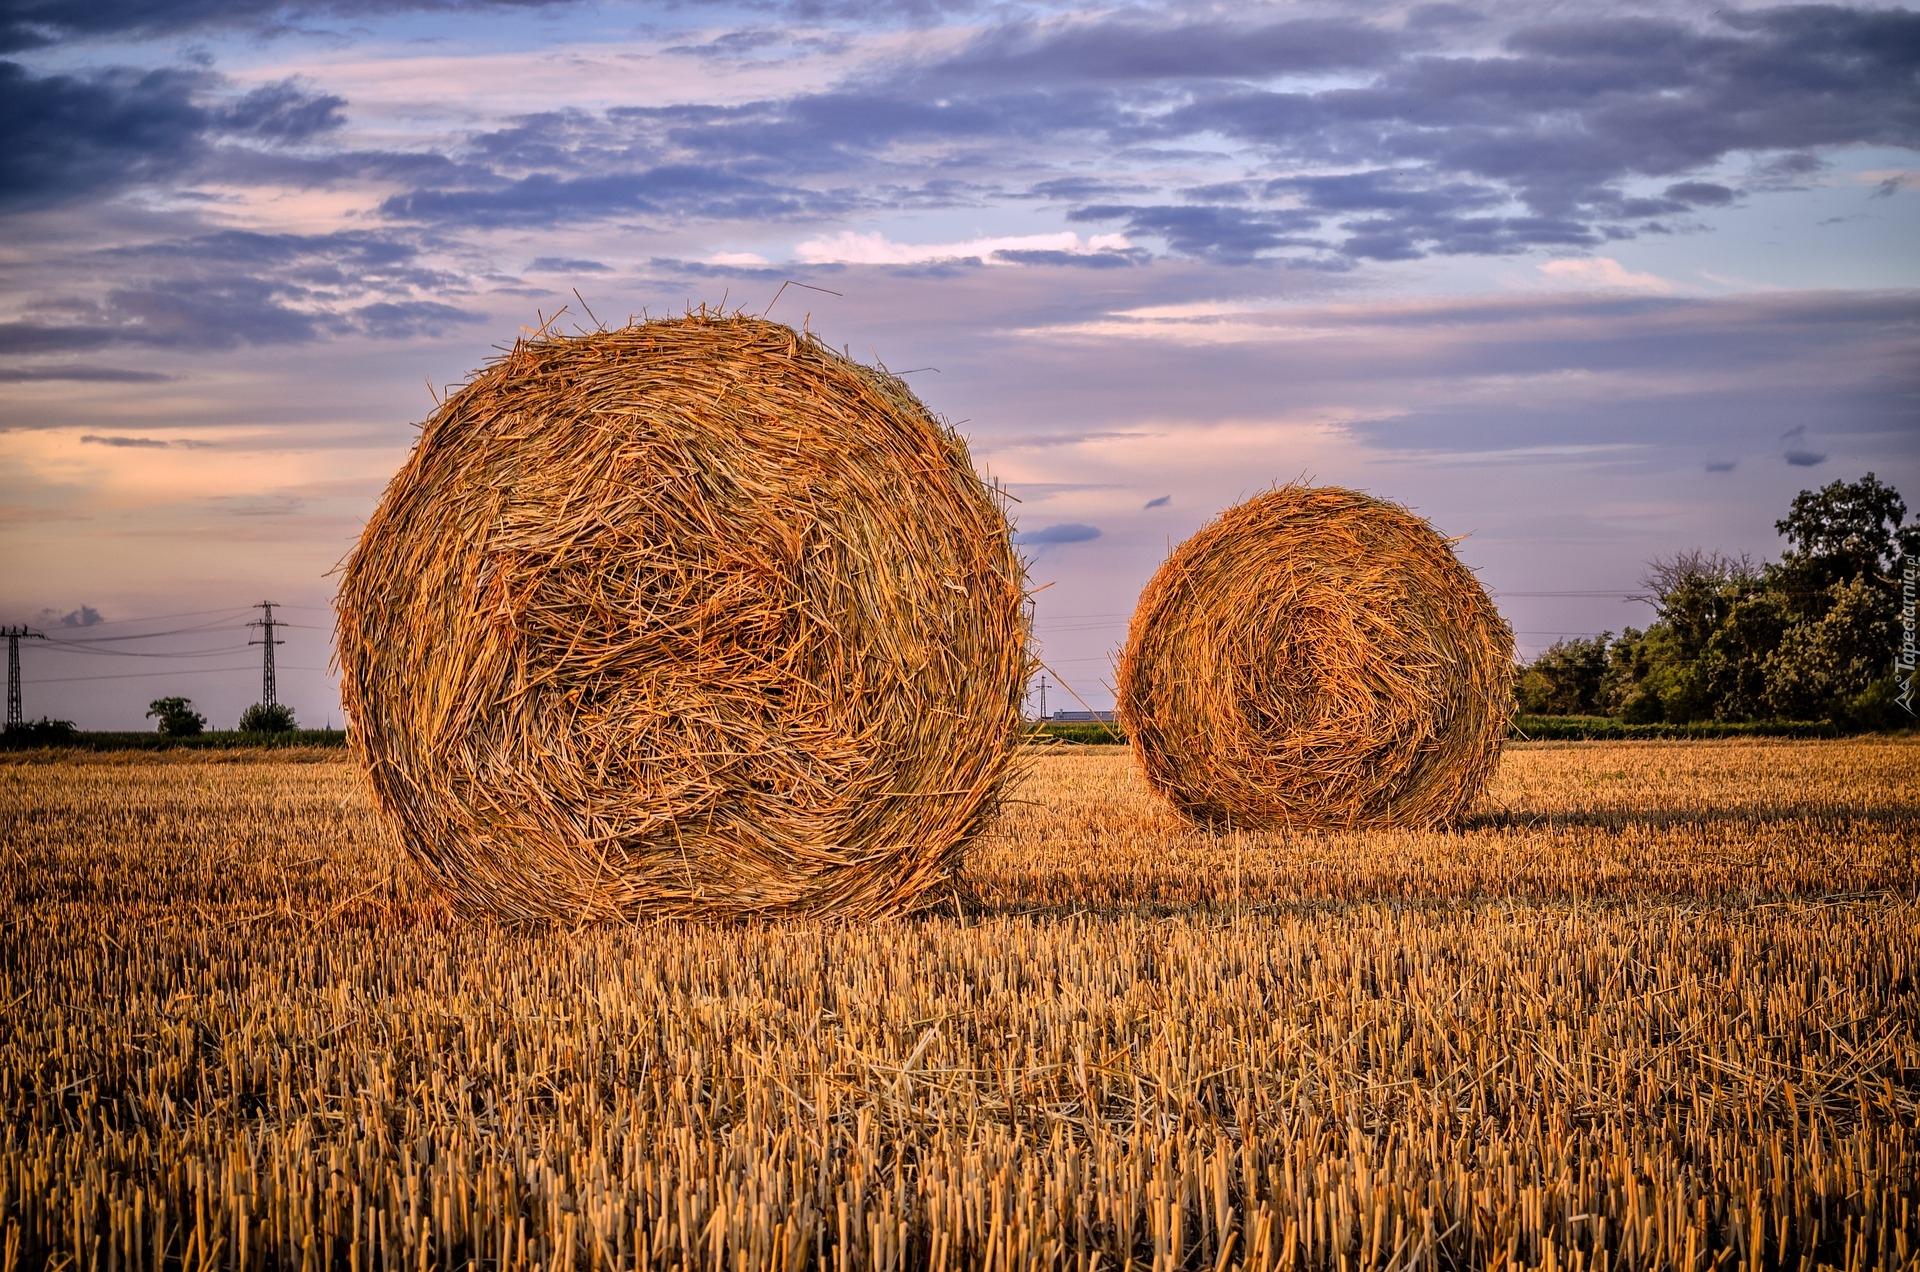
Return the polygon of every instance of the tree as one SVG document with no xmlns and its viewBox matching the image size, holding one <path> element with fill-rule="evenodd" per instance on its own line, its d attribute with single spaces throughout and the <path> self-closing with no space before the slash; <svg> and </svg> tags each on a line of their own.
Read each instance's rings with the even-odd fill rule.
<svg viewBox="0 0 1920 1272">
<path fill-rule="evenodd" d="M 1763 692 L 1758 684 L 1748 685 L 1728 659 L 1745 657 L 1744 642 L 1765 634 L 1765 624 L 1753 622 L 1756 599 L 1764 595 L 1764 574 L 1751 558 L 1696 548 L 1648 561 L 1641 582 L 1645 590 L 1638 598 L 1654 605 L 1658 619 L 1629 645 L 1613 650 L 1610 698 L 1629 721 L 1641 723 L 1663 721 L 1684 722 L 1730 716 L 1729 692 L 1755 698 Z M 1734 641 L 1728 641 L 1729 624 L 1740 614 L 1747 617 Z M 1762 659 L 1772 648 L 1771 642 L 1761 652 Z"/>
<path fill-rule="evenodd" d="M 1640 583 L 1646 591 L 1636 598 L 1653 604 L 1660 621 L 1670 633 L 1680 660 L 1692 663 L 1704 653 L 1714 636 L 1738 602 L 1763 588 L 1763 574 L 1746 554 L 1736 557 L 1697 548 L 1648 561 Z"/>
<path fill-rule="evenodd" d="M 1891 596 L 1861 577 L 1830 588 L 1832 602 L 1821 619 L 1793 625 L 1765 664 L 1767 698 L 1777 717 L 1793 719 L 1831 719 L 1847 724 L 1870 726 L 1884 723 L 1894 696 L 1892 662 L 1895 609 Z"/>
<path fill-rule="evenodd" d="M 1897 687 L 1891 670 L 1898 638 L 1898 580 L 1903 563 L 1920 554 L 1920 523 L 1906 524 L 1906 506 L 1899 493 L 1869 473 L 1856 482 L 1836 481 L 1818 491 L 1802 490 L 1776 528 L 1793 546 L 1769 572 L 1769 582 L 1792 621 L 1766 665 L 1767 699 L 1776 713 L 1793 717 L 1831 719 L 1860 727 L 1888 723 Z"/>
<path fill-rule="evenodd" d="M 1900 636 L 1898 573 L 1920 554 L 1920 524 L 1906 524 L 1906 507 L 1898 492 L 1869 475 L 1800 493 L 1776 528 L 1791 545 L 1778 562 L 1760 567 L 1750 558 L 1697 548 L 1648 561 L 1639 598 L 1654 605 L 1658 618 L 1643 632 L 1629 629 L 1613 642 L 1564 641 L 1521 670 L 1515 700 L 1523 711 L 1573 711 L 1577 702 L 1635 723 L 1778 718 L 1833 721 L 1855 727 L 1877 727 L 1895 722 L 1899 685 L 1892 669 Z"/>
<path fill-rule="evenodd" d="M 1715 719 L 1735 721 L 1762 718 L 1773 713 L 1768 694 L 1768 664 L 1792 624 L 1784 600 L 1776 593 L 1763 590 L 1737 599 L 1711 637 L 1701 661 L 1705 674 L 1705 688 Z"/>
<path fill-rule="evenodd" d="M 205 717 L 192 709 L 190 699 L 183 697 L 164 697 L 151 701 L 146 717 L 159 719 L 158 732 L 164 736 L 175 737 L 187 737 L 201 735 L 205 726 Z"/>
<path fill-rule="evenodd" d="M 73 721 L 59 720 L 44 716 L 36 721 L 27 721 L 17 726 L 7 728 L 4 732 L 5 743 L 10 746 L 54 746 L 72 742 L 77 738 L 78 730 Z"/>
<path fill-rule="evenodd" d="M 1688 657 L 1692 649 L 1691 633 L 1686 633 L 1665 622 L 1652 623 L 1632 652 L 1635 688 L 1623 705 L 1622 716 L 1632 723 L 1670 722 L 1683 723 L 1712 717 L 1714 707 L 1708 695 L 1708 681 L 1696 657 Z"/>
<path fill-rule="evenodd" d="M 1785 596 L 1797 617 L 1819 619 L 1836 600 L 1831 589 L 1859 579 L 1891 592 L 1902 558 L 1920 555 L 1920 523 L 1903 525 L 1907 507 L 1897 491 L 1879 482 L 1871 471 L 1855 483 L 1836 481 L 1817 491 L 1803 490 L 1793 499 L 1788 517 L 1774 523 L 1778 533 L 1793 545 L 1769 571 L 1769 584 Z"/>
<path fill-rule="evenodd" d="M 1690 588 L 1715 587 L 1730 583 L 1757 583 L 1763 574 L 1747 553 L 1735 556 L 1718 551 L 1695 548 L 1663 557 L 1655 557 L 1646 562 L 1640 582 L 1643 592 L 1632 598 L 1663 607 L 1669 597 Z"/>
<path fill-rule="evenodd" d="M 1660 696 L 1649 687 L 1648 682 L 1654 670 L 1648 647 L 1647 634 L 1630 626 L 1608 647 L 1608 668 L 1603 677 L 1598 699 L 1603 712 L 1618 715 L 1630 723 L 1652 723 L 1662 719 Z"/>
<path fill-rule="evenodd" d="M 284 704 L 269 704 L 257 703 L 248 707 L 239 720 L 238 729 L 243 732 L 264 733 L 272 734 L 293 731 L 297 726 L 292 708 Z"/>
<path fill-rule="evenodd" d="M 1608 649 L 1611 633 L 1603 633 L 1597 637 L 1558 640 L 1522 670 L 1516 682 L 1515 692 L 1518 709 L 1525 714 L 1564 715 L 1593 714 L 1600 710 L 1601 684 L 1608 666 Z"/>
</svg>

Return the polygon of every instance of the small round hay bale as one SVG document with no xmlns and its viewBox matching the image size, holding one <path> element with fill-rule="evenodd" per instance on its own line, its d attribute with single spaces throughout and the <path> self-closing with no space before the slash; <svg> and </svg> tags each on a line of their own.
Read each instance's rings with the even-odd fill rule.
<svg viewBox="0 0 1920 1272">
<path fill-rule="evenodd" d="M 1012 763 L 1029 660 L 1023 572 L 1000 496 L 977 479 L 964 444 L 890 374 L 859 365 L 779 323 L 704 312 L 590 335 L 523 340 L 435 412 L 344 567 L 337 603 L 344 702 L 379 804 L 408 848 L 465 902 L 522 919 L 830 913 L 861 917 L 910 908 L 955 871 L 966 843 L 992 811 Z"/>
<path fill-rule="evenodd" d="M 1147 782 L 1186 816 L 1203 824 L 1250 828 L 1432 826 L 1462 814 L 1495 770 L 1509 718 L 1513 636 L 1484 590 L 1431 525 L 1401 507 L 1340 488 L 1289 485 L 1232 508 L 1181 545 L 1148 584 L 1134 613 L 1119 673 L 1118 711 Z"/>
</svg>

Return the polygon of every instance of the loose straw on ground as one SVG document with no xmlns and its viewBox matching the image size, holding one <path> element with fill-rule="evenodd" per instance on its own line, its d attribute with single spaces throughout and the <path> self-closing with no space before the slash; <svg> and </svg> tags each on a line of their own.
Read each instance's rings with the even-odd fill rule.
<svg viewBox="0 0 1920 1272">
<path fill-rule="evenodd" d="M 1136 608 L 1119 672 L 1119 713 L 1147 782 L 1195 822 L 1246 828 L 1432 826 L 1464 813 L 1494 771 L 1510 715 L 1513 636 L 1482 587 L 1430 525 L 1401 507 L 1341 488 L 1289 485 L 1232 508 L 1180 546 L 1149 583 Z"/>
<path fill-rule="evenodd" d="M 1023 575 L 1000 496 L 977 479 L 964 445 L 891 374 L 859 365 L 779 323 L 705 312 L 570 338 L 538 334 L 478 375 L 432 416 L 347 563 L 337 602 L 344 701 L 379 804 L 415 856 L 467 903 L 525 919 L 824 913 L 862 917 L 907 909 L 937 896 L 1010 775 L 1029 663 Z"/>
</svg>

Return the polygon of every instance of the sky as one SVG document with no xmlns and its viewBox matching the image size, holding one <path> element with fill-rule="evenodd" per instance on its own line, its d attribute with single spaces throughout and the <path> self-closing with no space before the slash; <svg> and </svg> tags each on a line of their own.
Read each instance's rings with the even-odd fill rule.
<svg viewBox="0 0 1920 1272">
<path fill-rule="evenodd" d="M 1100 7 L 949 0 L 597 3 L 562 0 L 0 0 L 0 538 L 0 620 L 47 633 L 21 645 L 25 711 L 99 728 L 143 728 L 152 698 L 187 695 L 220 728 L 260 697 L 257 601 L 277 602 L 279 694 L 309 727 L 340 723 L 329 607 L 336 569 L 439 396 L 564 307 L 560 330 L 717 304 L 808 326 L 829 344 L 902 373 L 1009 494 L 1030 566 L 1051 708 L 1111 705 L 1114 656 L 1137 593 L 1171 548 L 1230 505 L 1292 479 L 1354 487 L 1411 507 L 1449 537 L 1510 618 L 1521 652 L 1650 619 L 1633 594 L 1648 558 L 1696 547 L 1777 557 L 1775 523 L 1797 491 L 1872 472 L 1920 502 L 1920 12 L 1899 6 L 1694 3 L 1164 4 Z"/>
</svg>

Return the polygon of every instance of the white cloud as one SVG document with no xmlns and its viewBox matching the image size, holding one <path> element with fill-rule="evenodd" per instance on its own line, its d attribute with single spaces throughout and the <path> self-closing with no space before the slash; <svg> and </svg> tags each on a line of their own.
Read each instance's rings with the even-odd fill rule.
<svg viewBox="0 0 1920 1272">
<path fill-rule="evenodd" d="M 911 244 L 894 242 L 881 233 L 860 233 L 844 231 L 836 235 L 806 240 L 795 247 L 796 260 L 810 264 L 828 263 L 898 265 L 967 258 L 991 261 L 994 253 L 1001 251 L 1050 251 L 1084 255 L 1107 251 L 1126 251 L 1131 245 L 1123 233 L 1094 235 L 1084 241 L 1072 230 L 1048 234 L 984 237 L 949 243 Z"/>
<path fill-rule="evenodd" d="M 707 264 L 719 266 L 750 267 L 761 267 L 770 264 L 769 259 L 757 253 L 747 252 L 719 252 L 708 255 L 705 259 Z"/>
<path fill-rule="evenodd" d="M 1539 273 L 1555 284 L 1583 290 L 1623 290 L 1661 292 L 1673 292 L 1676 286 L 1668 280 L 1650 273 L 1630 271 L 1616 260 L 1608 257 L 1566 258 L 1547 261 L 1537 266 Z"/>
</svg>

